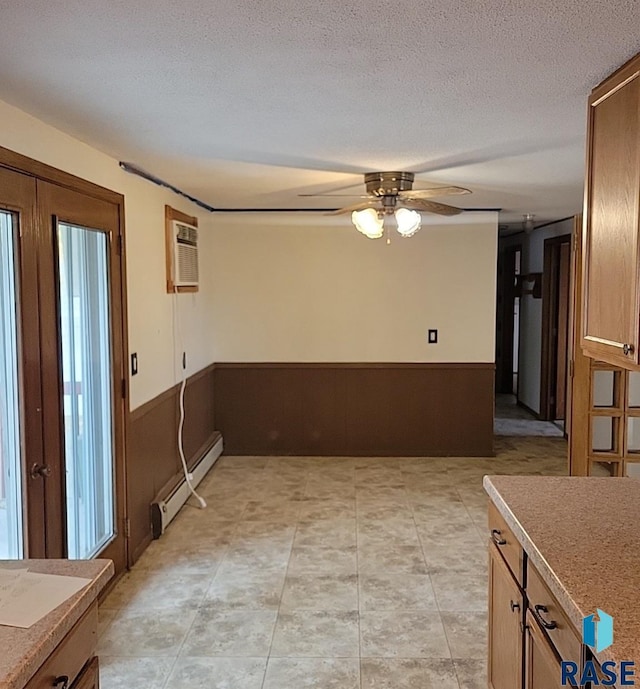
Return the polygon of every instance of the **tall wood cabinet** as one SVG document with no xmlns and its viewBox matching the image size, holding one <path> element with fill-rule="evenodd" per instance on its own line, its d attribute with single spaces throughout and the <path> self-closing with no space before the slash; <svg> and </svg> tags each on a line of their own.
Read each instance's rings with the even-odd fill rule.
<svg viewBox="0 0 640 689">
<path fill-rule="evenodd" d="M 589 99 L 587 148 L 588 152 L 585 198 L 583 240 L 583 280 L 582 301 L 583 311 L 582 346 L 586 354 L 595 359 L 626 368 L 632 368 L 640 362 L 640 56 L 639 54 L 594 89 Z"/>
</svg>

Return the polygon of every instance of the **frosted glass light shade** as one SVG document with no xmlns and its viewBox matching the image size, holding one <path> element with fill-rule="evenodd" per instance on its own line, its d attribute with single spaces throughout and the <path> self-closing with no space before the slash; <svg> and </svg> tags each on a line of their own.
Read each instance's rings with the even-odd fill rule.
<svg viewBox="0 0 640 689">
<path fill-rule="evenodd" d="M 369 238 L 374 239 L 382 237 L 383 233 L 383 219 L 378 217 L 377 211 L 371 208 L 359 211 L 352 212 L 352 221 L 357 230 Z"/>
<path fill-rule="evenodd" d="M 400 208 L 395 211 L 395 216 L 397 224 L 397 231 L 404 237 L 409 237 L 415 234 L 421 227 L 421 215 L 416 211 L 404 208 Z"/>
</svg>

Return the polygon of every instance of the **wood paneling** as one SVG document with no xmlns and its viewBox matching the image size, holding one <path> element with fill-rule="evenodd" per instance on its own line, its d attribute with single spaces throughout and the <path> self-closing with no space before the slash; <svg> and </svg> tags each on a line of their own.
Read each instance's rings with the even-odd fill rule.
<svg viewBox="0 0 640 689">
<path fill-rule="evenodd" d="M 177 435 L 179 416 L 179 398 L 180 386 L 177 385 L 130 413 L 128 441 L 128 500 L 130 527 L 129 562 L 134 563 L 151 539 L 150 505 L 156 495 L 182 471 L 177 448 Z M 189 465 L 197 461 L 211 446 L 214 435 L 214 368 L 212 364 L 189 378 L 185 392 L 185 409 L 186 413 L 184 429 L 185 453 Z"/>
<path fill-rule="evenodd" d="M 215 414 L 217 429 L 223 433 L 226 454 L 264 455 L 353 456 L 487 456 L 493 453 L 494 364 L 248 364 L 215 364 Z"/>
</svg>

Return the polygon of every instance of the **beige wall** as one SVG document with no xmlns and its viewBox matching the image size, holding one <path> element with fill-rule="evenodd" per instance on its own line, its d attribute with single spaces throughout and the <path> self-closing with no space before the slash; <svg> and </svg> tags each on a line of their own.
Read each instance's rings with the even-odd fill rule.
<svg viewBox="0 0 640 689">
<path fill-rule="evenodd" d="M 179 348 L 174 349 L 173 313 L 174 297 L 165 293 L 164 205 L 169 204 L 191 215 L 198 215 L 201 222 L 202 260 L 206 265 L 211 245 L 211 215 L 176 195 L 122 171 L 116 160 L 11 106 L 0 101 L 0 145 L 79 176 L 125 195 L 127 246 L 129 334 L 130 352 L 138 352 L 139 374 L 131 379 L 129 406 L 133 409 L 172 386 L 179 378 Z M 200 369 L 213 361 L 212 340 L 213 313 L 210 306 L 211 274 L 205 270 L 200 293 L 195 295 L 182 295 L 178 298 L 188 360 L 188 374 Z"/>
<path fill-rule="evenodd" d="M 138 352 L 139 374 L 131 379 L 130 409 L 137 407 L 178 382 L 181 345 L 174 334 L 174 297 L 165 293 L 164 204 L 169 204 L 200 219 L 202 283 L 200 294 L 179 296 L 180 318 L 190 374 L 214 361 L 455 362 L 490 362 L 494 360 L 495 282 L 497 213 L 467 214 L 443 221 L 428 218 L 422 231 L 412 239 L 395 238 L 391 245 L 363 238 L 351 225 L 349 219 L 302 214 L 210 215 L 178 196 L 122 171 L 116 160 L 13 107 L 0 101 L 0 145 L 77 175 L 125 195 L 130 352 Z M 439 329 L 439 344 L 426 345 L 428 327 Z"/>
<path fill-rule="evenodd" d="M 428 219 L 420 232 L 411 239 L 393 238 L 391 245 L 361 236 L 347 219 L 300 215 L 215 215 L 212 254 L 215 361 L 262 362 L 494 362 L 497 223 L 497 213 L 474 213 L 444 220 Z M 427 345 L 427 329 L 439 329 L 439 344 Z"/>
</svg>

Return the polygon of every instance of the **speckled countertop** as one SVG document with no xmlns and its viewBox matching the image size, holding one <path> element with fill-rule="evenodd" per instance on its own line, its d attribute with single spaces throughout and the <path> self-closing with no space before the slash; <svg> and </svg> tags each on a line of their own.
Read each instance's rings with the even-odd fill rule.
<svg viewBox="0 0 640 689">
<path fill-rule="evenodd" d="M 91 579 L 92 583 L 50 613 L 28 629 L 0 626 L 0 689 L 22 689 L 33 675 L 88 608 L 114 574 L 113 563 L 109 560 L 74 561 L 70 560 L 34 560 L 4 561 L 0 560 L 0 568 L 27 568 L 31 571 L 40 573 L 73 576 Z"/>
<path fill-rule="evenodd" d="M 600 662 L 607 660 L 640 662 L 640 480 L 628 478 L 606 478 L 515 476 L 486 476 L 484 480 L 484 488 L 578 631 L 582 629 L 582 618 L 601 609 L 614 617 L 614 644 L 597 655 Z"/>
</svg>

